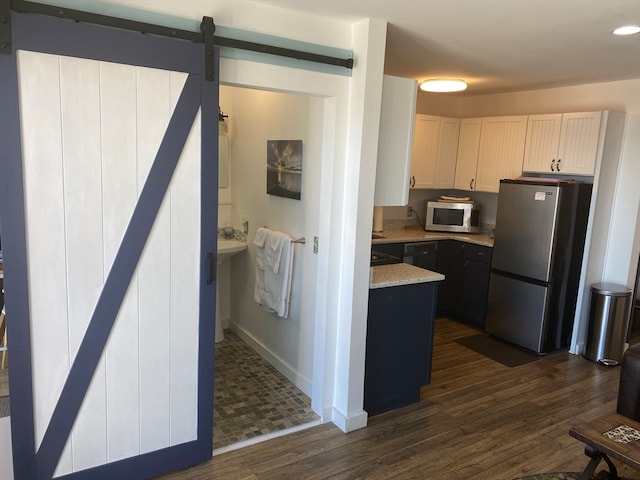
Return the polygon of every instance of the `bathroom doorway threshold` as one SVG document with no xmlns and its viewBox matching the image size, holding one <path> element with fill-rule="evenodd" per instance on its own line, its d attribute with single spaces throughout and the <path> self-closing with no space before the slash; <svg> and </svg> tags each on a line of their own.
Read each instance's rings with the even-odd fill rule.
<svg viewBox="0 0 640 480">
<path fill-rule="evenodd" d="M 311 422 L 286 429 L 273 432 L 236 443 L 219 448 L 213 450 L 213 456 L 215 456 L 247 447 L 270 440 L 311 428 L 322 424 L 322 420 L 317 420 Z M 214 446 L 215 444 L 215 437 L 214 439 Z"/>
</svg>

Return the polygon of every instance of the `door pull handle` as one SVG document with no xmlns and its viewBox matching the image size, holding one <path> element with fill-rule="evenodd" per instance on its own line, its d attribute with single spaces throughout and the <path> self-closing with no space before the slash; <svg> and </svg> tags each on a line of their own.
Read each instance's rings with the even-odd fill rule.
<svg viewBox="0 0 640 480">
<path fill-rule="evenodd" d="M 207 280 L 206 285 L 211 285 L 216 279 L 216 260 L 215 255 L 211 252 L 207 252 L 207 269 L 208 267 Z"/>
</svg>

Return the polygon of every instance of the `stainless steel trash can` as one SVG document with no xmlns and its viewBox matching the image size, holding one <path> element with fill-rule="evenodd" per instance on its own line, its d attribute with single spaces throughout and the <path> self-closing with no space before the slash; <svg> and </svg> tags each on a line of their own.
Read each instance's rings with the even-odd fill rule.
<svg viewBox="0 0 640 480">
<path fill-rule="evenodd" d="M 610 283 L 592 284 L 587 341 L 584 357 L 592 361 L 601 363 L 605 365 L 617 365 L 621 362 L 625 349 L 632 303 L 632 291 L 627 286 Z"/>
</svg>

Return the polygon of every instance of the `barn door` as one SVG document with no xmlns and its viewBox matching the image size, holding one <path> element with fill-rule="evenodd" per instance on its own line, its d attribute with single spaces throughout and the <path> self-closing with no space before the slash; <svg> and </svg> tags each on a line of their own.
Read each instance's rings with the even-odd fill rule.
<svg viewBox="0 0 640 480">
<path fill-rule="evenodd" d="M 0 56 L 0 99 L 3 106 L 0 143 L 2 223 L 7 317 L 9 321 L 11 418 L 15 479 L 79 478 L 145 478 L 211 458 L 215 282 L 214 276 L 217 209 L 217 84 L 204 80 L 204 45 L 46 17 L 12 13 L 12 54 Z"/>
</svg>

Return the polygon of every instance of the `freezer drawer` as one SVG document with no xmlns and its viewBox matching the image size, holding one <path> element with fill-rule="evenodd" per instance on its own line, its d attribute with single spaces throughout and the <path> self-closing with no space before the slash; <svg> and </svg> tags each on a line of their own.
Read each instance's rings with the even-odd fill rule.
<svg viewBox="0 0 640 480">
<path fill-rule="evenodd" d="M 545 311 L 548 299 L 548 287 L 522 281 L 491 272 L 490 280 L 487 313 L 485 325 L 485 331 L 497 337 L 539 353 L 544 353 Z"/>
</svg>

